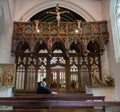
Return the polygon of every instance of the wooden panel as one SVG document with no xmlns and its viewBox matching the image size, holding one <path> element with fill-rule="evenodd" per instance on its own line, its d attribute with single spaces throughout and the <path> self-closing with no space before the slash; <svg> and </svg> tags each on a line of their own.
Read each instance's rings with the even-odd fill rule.
<svg viewBox="0 0 120 112">
<path fill-rule="evenodd" d="M 0 64 L 0 86 L 5 86 L 14 87 L 15 85 L 15 77 L 16 65 L 14 64 Z"/>
</svg>

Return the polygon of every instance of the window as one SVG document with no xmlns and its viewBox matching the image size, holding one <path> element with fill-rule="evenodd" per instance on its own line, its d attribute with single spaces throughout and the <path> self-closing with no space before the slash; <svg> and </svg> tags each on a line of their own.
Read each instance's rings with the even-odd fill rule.
<svg viewBox="0 0 120 112">
<path fill-rule="evenodd" d="M 113 35 L 114 48 L 115 52 L 115 58 L 117 63 L 119 63 L 120 61 L 120 0 L 111 0 L 110 14 L 111 18 L 112 31 Z"/>
<path fill-rule="evenodd" d="M 117 26 L 117 31 L 119 38 L 120 36 L 120 31 L 119 33 L 120 29 L 120 0 L 117 0 L 115 13 L 116 13 Z"/>
</svg>

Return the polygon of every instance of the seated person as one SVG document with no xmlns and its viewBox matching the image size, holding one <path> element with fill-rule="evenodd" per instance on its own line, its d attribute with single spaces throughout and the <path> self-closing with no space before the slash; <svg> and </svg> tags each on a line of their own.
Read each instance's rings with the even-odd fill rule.
<svg viewBox="0 0 120 112">
<path fill-rule="evenodd" d="M 36 93 L 39 94 L 51 94 L 51 91 L 46 87 L 44 87 L 44 85 L 42 81 L 38 83 L 38 87 Z"/>
<path fill-rule="evenodd" d="M 46 86 L 46 78 L 44 78 L 42 82 L 43 82 L 45 88 Z"/>
</svg>

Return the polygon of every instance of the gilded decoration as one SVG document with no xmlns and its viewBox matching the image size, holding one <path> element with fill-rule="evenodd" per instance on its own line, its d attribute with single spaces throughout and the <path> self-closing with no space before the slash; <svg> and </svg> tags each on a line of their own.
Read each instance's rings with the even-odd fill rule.
<svg viewBox="0 0 120 112">
<path fill-rule="evenodd" d="M 15 83 L 15 72 L 16 68 L 15 64 L 0 64 L 0 86 L 4 86 L 8 87 L 6 86 L 10 87 L 14 87 Z"/>
<path fill-rule="evenodd" d="M 44 43 L 47 47 L 47 48 L 51 53 L 52 46 L 57 42 L 62 42 L 65 47 L 66 51 L 68 51 L 69 50 L 71 45 L 74 42 L 76 45 L 77 43 L 81 44 L 83 50 L 83 54 L 87 52 L 89 52 L 88 51 L 87 47 L 90 41 L 97 42 L 97 43 L 100 47 L 100 53 L 101 55 L 104 50 L 104 44 L 109 41 L 109 35 L 107 29 L 107 23 L 106 21 L 94 22 L 78 22 L 80 21 L 72 22 L 60 22 L 59 27 L 58 27 L 56 22 L 39 22 L 38 20 L 37 24 L 34 22 L 26 22 L 28 23 L 22 22 L 15 22 L 14 25 L 14 31 L 13 38 L 12 51 L 15 52 L 17 51 L 17 47 L 22 44 L 27 43 L 30 49 L 30 52 L 35 52 L 35 46 L 39 43 Z M 79 32 L 75 33 L 75 29 L 79 29 L 81 31 Z M 37 32 L 38 31 L 40 32 Z"/>
</svg>

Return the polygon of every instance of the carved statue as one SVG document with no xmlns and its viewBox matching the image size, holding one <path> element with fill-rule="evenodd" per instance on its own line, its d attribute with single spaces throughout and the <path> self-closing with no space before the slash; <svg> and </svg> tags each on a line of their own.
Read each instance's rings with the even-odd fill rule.
<svg viewBox="0 0 120 112">
<path fill-rule="evenodd" d="M 60 7 L 59 9 L 59 4 L 57 4 L 56 8 L 56 12 L 50 12 L 52 11 L 46 13 L 55 14 L 56 15 L 57 23 L 58 28 L 60 24 L 60 18 L 61 20 L 60 14 L 67 13 L 69 13 L 69 11 L 63 11 L 61 12 L 59 11 Z"/>
<path fill-rule="evenodd" d="M 35 20 L 35 28 L 38 34 L 40 32 L 39 27 L 38 29 L 39 21 L 37 20 Z"/>
<path fill-rule="evenodd" d="M 93 80 L 93 84 L 97 85 L 101 85 L 102 83 L 102 81 L 98 78 L 97 73 L 94 69 L 94 71 L 92 76 Z"/>
<path fill-rule="evenodd" d="M 77 20 L 78 29 L 80 30 L 80 37 L 82 33 L 81 23 L 81 20 Z"/>
</svg>

